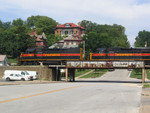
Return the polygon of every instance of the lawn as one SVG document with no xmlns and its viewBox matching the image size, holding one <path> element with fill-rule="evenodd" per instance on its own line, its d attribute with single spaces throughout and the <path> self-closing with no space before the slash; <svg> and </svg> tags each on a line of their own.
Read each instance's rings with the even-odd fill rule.
<svg viewBox="0 0 150 113">
<path fill-rule="evenodd" d="M 142 79 L 142 69 L 134 69 L 131 74 L 130 77 L 133 78 Z M 146 69 L 147 78 L 150 79 L 150 69 Z"/>
<path fill-rule="evenodd" d="M 146 69 L 147 78 L 150 79 L 150 69 Z"/>
<path fill-rule="evenodd" d="M 108 70 L 106 69 L 97 69 L 91 73 L 88 74 L 80 78 L 94 78 L 99 77 L 106 73 Z"/>
<path fill-rule="evenodd" d="M 76 70 L 75 75 L 75 77 L 77 77 L 90 71 L 92 70 L 90 69 L 86 69 L 88 70 Z"/>
<path fill-rule="evenodd" d="M 130 77 L 133 78 L 142 79 L 142 69 L 133 69 L 131 74 Z"/>
<path fill-rule="evenodd" d="M 8 62 L 11 63 L 17 63 L 17 58 L 14 58 L 8 57 Z"/>
<path fill-rule="evenodd" d="M 144 83 L 144 86 L 142 87 L 146 88 L 150 88 L 150 84 L 148 83 Z"/>
</svg>

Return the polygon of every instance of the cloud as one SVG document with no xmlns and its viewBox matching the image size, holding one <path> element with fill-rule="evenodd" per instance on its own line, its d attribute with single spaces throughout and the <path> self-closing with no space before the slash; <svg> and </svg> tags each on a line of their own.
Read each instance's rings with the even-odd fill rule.
<svg viewBox="0 0 150 113">
<path fill-rule="evenodd" d="M 133 46 L 134 39 L 138 34 L 139 30 L 148 30 L 150 29 L 149 25 L 150 15 L 150 4 L 149 0 L 6 0 L 4 1 L 0 0 L 1 4 L 0 5 L 0 17 L 6 17 L 2 15 L 5 15 L 10 14 L 14 17 L 19 17 L 25 19 L 30 16 L 33 15 L 41 15 L 48 16 L 52 18 L 61 23 L 69 22 L 73 22 L 76 23 L 82 20 L 90 20 L 97 23 L 102 24 L 118 24 L 123 25 L 126 29 L 126 33 L 129 39 Z"/>
</svg>

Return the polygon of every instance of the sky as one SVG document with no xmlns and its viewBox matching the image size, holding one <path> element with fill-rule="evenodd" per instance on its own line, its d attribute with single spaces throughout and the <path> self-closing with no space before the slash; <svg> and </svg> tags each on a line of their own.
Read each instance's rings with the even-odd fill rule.
<svg viewBox="0 0 150 113">
<path fill-rule="evenodd" d="M 138 32 L 144 30 L 150 31 L 150 0 L 0 0 L 0 19 L 2 22 L 6 22 L 11 21 L 18 18 L 25 20 L 29 17 L 33 15 L 36 15 L 47 16 L 55 20 L 61 24 L 66 23 L 73 23 L 77 24 L 79 22 L 83 20 L 88 20 L 94 22 L 98 24 L 107 24 L 111 25 L 116 24 L 124 26 L 126 29 L 125 34 L 126 34 L 131 45 L 133 47 L 135 41 L 135 37 L 138 36 Z"/>
</svg>

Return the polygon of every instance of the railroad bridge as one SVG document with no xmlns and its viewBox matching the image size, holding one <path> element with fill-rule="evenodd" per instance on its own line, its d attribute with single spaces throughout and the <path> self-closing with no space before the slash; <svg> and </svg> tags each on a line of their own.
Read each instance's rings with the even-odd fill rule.
<svg viewBox="0 0 150 113">
<path fill-rule="evenodd" d="M 53 72 L 54 71 L 56 78 L 56 80 L 60 80 L 60 69 L 65 69 L 65 74 L 66 82 L 71 81 L 75 81 L 75 69 L 142 69 L 142 81 L 144 84 L 145 80 L 145 70 L 146 68 L 150 68 L 150 66 L 145 64 L 145 62 L 143 61 L 95 61 L 87 60 L 85 61 L 66 61 L 65 64 L 59 65 L 49 65 L 49 68 L 52 68 Z M 68 79 L 69 77 L 69 81 Z"/>
</svg>

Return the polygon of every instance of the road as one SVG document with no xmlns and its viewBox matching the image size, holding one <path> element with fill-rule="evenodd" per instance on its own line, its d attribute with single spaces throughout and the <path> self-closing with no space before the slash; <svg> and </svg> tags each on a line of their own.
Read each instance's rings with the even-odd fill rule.
<svg viewBox="0 0 150 113">
<path fill-rule="evenodd" d="M 79 80 L 77 82 L 67 83 L 61 83 L 39 84 L 20 85 L 4 86 L 0 86 L 0 110 L 4 113 L 139 113 L 139 108 L 141 100 L 140 101 L 141 95 L 141 85 L 139 80 L 133 79 L 128 78 L 129 74 L 129 71 L 125 70 L 117 70 L 115 71 L 106 73 L 105 75 L 100 78 L 93 79 Z"/>
</svg>

